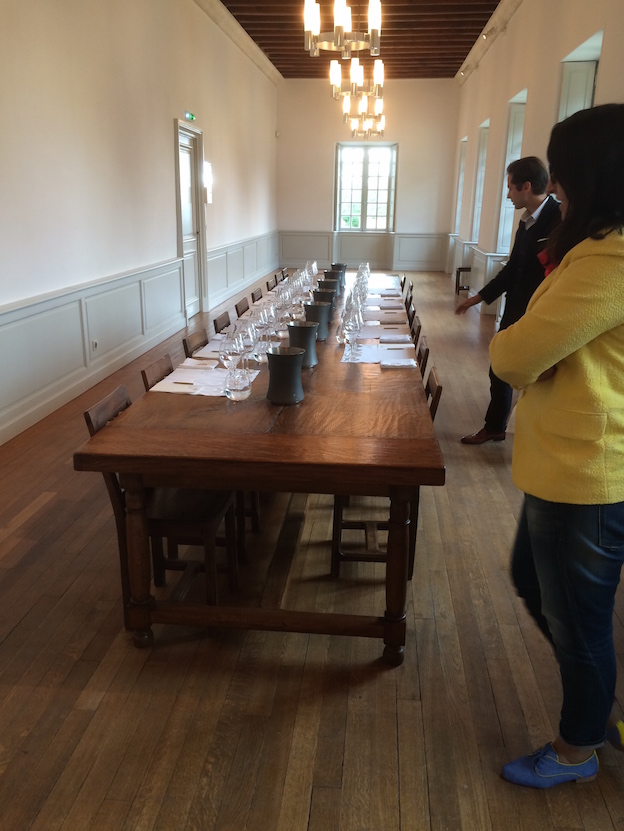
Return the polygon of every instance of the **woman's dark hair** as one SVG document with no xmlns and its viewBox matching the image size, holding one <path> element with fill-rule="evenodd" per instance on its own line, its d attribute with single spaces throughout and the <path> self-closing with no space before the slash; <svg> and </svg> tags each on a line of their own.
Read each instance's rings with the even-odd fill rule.
<svg viewBox="0 0 624 831">
<path fill-rule="evenodd" d="M 624 225 L 624 104 L 607 104 L 578 112 L 553 127 L 547 152 L 551 181 L 560 184 L 569 202 L 565 218 L 551 236 L 548 246 L 550 257 L 558 263 L 570 249 L 587 237 L 601 239 L 614 229 L 621 233 Z"/>
</svg>

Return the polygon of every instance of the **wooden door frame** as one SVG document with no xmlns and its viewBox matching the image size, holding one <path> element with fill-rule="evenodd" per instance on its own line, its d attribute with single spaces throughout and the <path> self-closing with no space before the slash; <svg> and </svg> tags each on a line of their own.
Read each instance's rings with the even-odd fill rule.
<svg viewBox="0 0 624 831">
<path fill-rule="evenodd" d="M 204 149 L 203 132 L 177 117 L 174 121 L 175 133 L 175 181 L 176 205 L 177 254 L 179 258 L 184 258 L 181 203 L 180 198 L 180 163 L 179 158 L 180 138 L 184 133 L 194 141 L 196 149 L 193 172 L 196 177 L 197 185 L 195 192 L 195 209 L 197 213 L 198 235 L 198 265 L 199 299 L 200 312 L 207 311 L 207 304 L 208 288 L 206 282 L 206 265 L 207 255 L 206 232 L 206 219 L 204 203 L 203 169 Z M 184 302 L 186 314 L 186 296 Z"/>
</svg>

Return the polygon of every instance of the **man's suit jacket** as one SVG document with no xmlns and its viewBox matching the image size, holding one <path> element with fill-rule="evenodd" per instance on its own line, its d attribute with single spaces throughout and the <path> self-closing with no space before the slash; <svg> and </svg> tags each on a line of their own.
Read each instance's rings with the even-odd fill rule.
<svg viewBox="0 0 624 831">
<path fill-rule="evenodd" d="M 499 329 L 505 329 L 520 318 L 524 313 L 531 297 L 544 278 L 544 267 L 538 258 L 538 254 L 546 245 L 548 236 L 560 221 L 560 212 L 558 203 L 549 195 L 535 223 L 527 230 L 522 221 L 519 226 L 508 262 L 494 278 L 479 291 L 481 297 L 488 305 L 506 292 L 505 308 Z"/>
</svg>

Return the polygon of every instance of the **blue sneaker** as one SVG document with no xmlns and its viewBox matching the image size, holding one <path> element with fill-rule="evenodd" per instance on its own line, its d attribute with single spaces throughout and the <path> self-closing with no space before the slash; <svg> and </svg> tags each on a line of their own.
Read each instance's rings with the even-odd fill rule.
<svg viewBox="0 0 624 831">
<path fill-rule="evenodd" d="M 542 748 L 532 754 L 520 758 L 505 765 L 502 772 L 503 777 L 511 783 L 535 788 L 550 788 L 562 783 L 571 781 L 584 782 L 595 780 L 598 770 L 598 758 L 595 750 L 589 759 L 579 764 L 571 764 L 560 762 L 558 756 L 550 742 Z"/>
</svg>

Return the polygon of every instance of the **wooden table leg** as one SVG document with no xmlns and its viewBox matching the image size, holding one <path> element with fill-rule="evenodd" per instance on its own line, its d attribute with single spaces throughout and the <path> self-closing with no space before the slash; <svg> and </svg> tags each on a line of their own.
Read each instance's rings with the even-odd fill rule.
<svg viewBox="0 0 624 831">
<path fill-rule="evenodd" d="M 134 645 L 140 648 L 150 646 L 153 642 L 149 611 L 153 600 L 150 590 L 151 570 L 150 551 L 144 487 L 140 476 L 124 476 L 123 484 L 125 491 L 128 565 L 130 588 L 130 601 L 128 611 L 128 619 L 133 631 Z"/>
<path fill-rule="evenodd" d="M 406 602 L 408 563 L 410 511 L 410 501 L 411 493 L 395 490 L 391 495 L 386 574 L 386 606 L 384 632 L 385 649 L 383 654 L 385 661 L 394 666 L 400 665 L 404 659 L 404 647 L 406 640 Z"/>
</svg>

